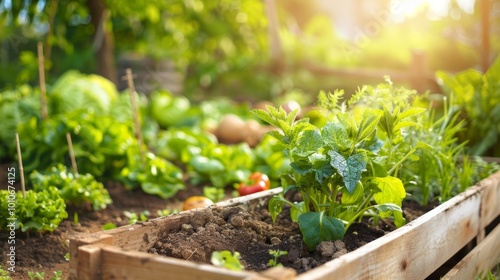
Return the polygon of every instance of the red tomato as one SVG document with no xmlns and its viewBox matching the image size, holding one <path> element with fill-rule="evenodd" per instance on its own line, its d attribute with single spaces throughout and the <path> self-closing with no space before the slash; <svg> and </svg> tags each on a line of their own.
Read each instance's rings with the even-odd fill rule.
<svg viewBox="0 0 500 280">
<path fill-rule="evenodd" d="M 249 180 L 250 184 L 247 185 L 246 183 L 240 183 L 238 190 L 240 195 L 241 196 L 242 196 L 262 191 L 264 190 L 268 190 L 270 187 L 270 181 L 268 176 L 267 175 L 260 172 L 255 172 L 251 174 L 250 173 Z"/>
</svg>

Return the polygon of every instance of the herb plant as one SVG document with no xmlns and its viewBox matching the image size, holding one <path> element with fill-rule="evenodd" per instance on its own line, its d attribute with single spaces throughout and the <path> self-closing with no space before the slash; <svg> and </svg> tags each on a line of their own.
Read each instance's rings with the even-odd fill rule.
<svg viewBox="0 0 500 280">
<path fill-rule="evenodd" d="M 452 106 L 457 106 L 461 113 L 460 117 L 466 120 L 466 130 L 462 131 L 459 136 L 462 141 L 468 140 L 471 155 L 500 157 L 500 82 L 500 56 L 490 67 L 484 75 L 477 70 L 471 69 L 455 74 L 451 74 L 443 71 L 436 72 L 437 79 L 443 89 L 446 93 Z"/>
<path fill-rule="evenodd" d="M 64 199 L 66 204 L 71 204 L 79 206 L 89 203 L 94 211 L 101 209 L 105 209 L 112 201 L 108 192 L 104 187 L 102 183 L 96 181 L 92 175 L 88 174 L 79 174 L 78 176 L 68 171 L 64 165 L 58 164 L 42 174 L 35 170 L 30 176 L 30 179 L 33 185 L 34 190 L 39 191 L 44 190 L 52 186 L 56 187 L 60 192 L 60 196 Z"/>
</svg>

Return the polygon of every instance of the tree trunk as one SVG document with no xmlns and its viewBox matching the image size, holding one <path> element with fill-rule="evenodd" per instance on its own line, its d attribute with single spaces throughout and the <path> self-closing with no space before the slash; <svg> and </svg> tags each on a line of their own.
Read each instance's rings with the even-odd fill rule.
<svg viewBox="0 0 500 280">
<path fill-rule="evenodd" d="M 98 65 L 97 69 L 97 73 L 108 79 L 117 85 L 117 72 L 114 59 L 114 45 L 112 33 L 111 31 L 107 29 L 105 24 L 109 15 L 109 13 L 103 0 L 87 0 L 87 6 L 88 6 L 91 18 L 91 22 L 95 29 L 94 36 L 94 48 L 96 51 L 96 57 Z"/>
</svg>

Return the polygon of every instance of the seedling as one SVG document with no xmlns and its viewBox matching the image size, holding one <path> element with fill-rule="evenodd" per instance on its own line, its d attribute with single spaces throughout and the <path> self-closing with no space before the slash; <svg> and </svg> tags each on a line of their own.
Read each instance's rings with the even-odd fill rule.
<svg viewBox="0 0 500 280">
<path fill-rule="evenodd" d="M 117 227 L 117 225 L 113 223 L 108 223 L 102 226 L 103 231 L 104 230 L 108 230 L 113 229 Z"/>
<path fill-rule="evenodd" d="M 124 215 L 129 218 L 129 224 L 134 224 L 138 222 L 139 221 L 145 221 L 147 220 L 149 215 L 150 215 L 150 212 L 146 210 L 144 210 L 138 215 L 134 212 L 124 211 Z"/>
<path fill-rule="evenodd" d="M 283 265 L 277 261 L 278 257 L 283 256 L 288 254 L 288 252 L 286 251 L 282 251 L 278 249 L 279 250 L 269 250 L 269 253 L 273 258 L 269 260 L 268 265 L 271 267 L 280 267 Z"/>
<path fill-rule="evenodd" d="M 54 271 L 53 274 L 54 274 L 51 278 L 51 280 L 61 280 L 62 278 L 62 271 L 60 270 L 56 271 Z"/>
<path fill-rule="evenodd" d="M 64 256 L 64 258 L 66 261 L 70 261 L 70 253 L 66 253 Z"/>
<path fill-rule="evenodd" d="M 211 259 L 211 263 L 216 266 L 224 267 L 230 270 L 232 270 L 239 271 L 244 269 L 244 267 L 241 263 L 240 260 L 240 256 L 239 252 L 236 252 L 232 253 L 231 251 L 225 250 L 223 251 L 214 251 L 212 254 Z"/>
<path fill-rule="evenodd" d="M 37 279 L 44 280 L 44 272 L 36 272 L 30 271 L 29 273 L 28 271 L 28 276 L 30 280 L 35 280 Z"/>
<path fill-rule="evenodd" d="M 8 280 L 12 279 L 9 275 L 9 273 L 6 269 L 5 271 L 1 265 L 0 266 L 0 279 L 3 279 Z"/>
</svg>

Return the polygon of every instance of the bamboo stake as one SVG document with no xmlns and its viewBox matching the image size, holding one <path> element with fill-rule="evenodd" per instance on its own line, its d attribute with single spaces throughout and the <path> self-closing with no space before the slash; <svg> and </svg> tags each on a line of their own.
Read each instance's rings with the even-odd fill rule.
<svg viewBox="0 0 500 280">
<path fill-rule="evenodd" d="M 25 189 L 24 174 L 24 170 L 22 161 L 22 157 L 21 153 L 19 137 L 18 133 L 16 133 L 16 142 L 18 158 L 18 163 L 20 172 L 21 186 L 22 191 L 23 195 L 23 198 L 25 198 Z"/>
<path fill-rule="evenodd" d="M 41 94 L 41 116 L 43 120 L 47 119 L 47 109 L 46 94 L 45 73 L 44 60 L 43 47 L 43 43 L 39 42 L 38 45 L 38 58 L 39 78 Z"/>
<path fill-rule="evenodd" d="M 138 141 L 139 147 L 140 158 L 141 162 L 144 162 L 144 152 L 142 148 L 143 142 L 141 127 L 138 115 L 137 103 L 136 102 L 135 93 L 136 93 L 132 75 L 132 72 L 130 68 L 126 68 L 126 77 L 131 97 L 131 100 L 133 116 L 135 124 L 135 135 Z"/>
<path fill-rule="evenodd" d="M 75 176 L 77 179 L 79 176 L 79 174 L 77 166 L 75 157 L 74 152 L 71 136 L 69 132 L 67 132 L 66 135 L 69 151 L 71 161 Z"/>
</svg>

